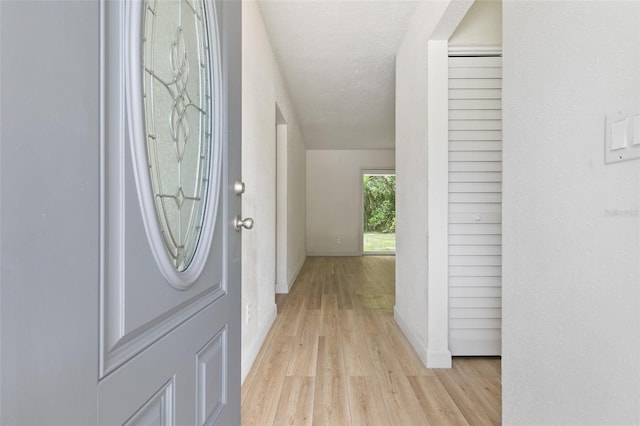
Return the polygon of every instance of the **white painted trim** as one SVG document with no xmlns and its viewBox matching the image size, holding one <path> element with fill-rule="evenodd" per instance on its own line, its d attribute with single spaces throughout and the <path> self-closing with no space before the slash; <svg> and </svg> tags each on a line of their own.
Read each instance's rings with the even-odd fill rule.
<svg viewBox="0 0 640 426">
<path fill-rule="evenodd" d="M 275 321 L 277 316 L 277 308 L 275 304 L 272 313 L 263 327 L 258 334 L 255 340 L 248 349 L 243 352 L 241 367 L 241 383 L 244 383 L 245 380 L 254 363 L 261 348 L 265 341 L 267 336 Z"/>
<path fill-rule="evenodd" d="M 452 357 L 451 352 L 447 350 L 441 351 L 437 351 L 427 350 L 426 364 L 428 368 L 452 368 Z"/>
<path fill-rule="evenodd" d="M 448 51 L 449 56 L 502 56 L 502 45 L 474 45 L 466 46 L 462 45 L 460 46 L 449 46 Z"/>
<path fill-rule="evenodd" d="M 423 363 L 423 364 L 427 365 L 427 349 L 425 345 L 417 338 L 415 333 L 411 329 L 407 322 L 403 319 L 396 307 L 394 307 L 394 318 L 399 327 L 402 331 L 416 352 Z"/>
<path fill-rule="evenodd" d="M 446 367 L 451 365 L 451 356 L 448 346 L 449 323 L 448 314 L 448 115 L 448 40 L 429 40 L 428 45 L 428 135 L 428 210 L 428 287 L 427 310 L 428 314 L 427 353 L 427 365 L 431 366 Z"/>
<path fill-rule="evenodd" d="M 289 292 L 293 286 L 293 285 L 306 261 L 306 255 L 299 264 L 296 269 L 294 273 L 288 280 L 287 286 L 278 286 L 276 289 L 276 293 L 281 294 L 285 294 L 289 293 Z"/>
<path fill-rule="evenodd" d="M 291 289 L 293 285 L 304 265 L 306 261 L 306 255 L 301 261 L 297 267 L 293 275 L 289 278 L 288 283 L 288 288 Z"/>
<path fill-rule="evenodd" d="M 350 252 L 308 252 L 307 255 L 309 257 L 360 257 L 362 253 L 358 252 L 348 251 Z"/>
<path fill-rule="evenodd" d="M 468 12 L 475 0 L 458 0 L 449 2 L 436 27 L 428 39 L 432 40 L 448 40 L 453 34 Z"/>
<path fill-rule="evenodd" d="M 276 203 L 276 248 L 276 281 L 275 292 L 280 294 L 287 285 L 287 279 L 289 263 L 288 254 L 288 204 L 288 125 L 285 117 L 276 101 L 275 108 L 275 124 L 276 136 L 275 143 L 276 161 L 275 165 L 276 175 L 276 189 L 275 193 Z M 288 289 L 283 292 L 287 293 Z"/>
</svg>

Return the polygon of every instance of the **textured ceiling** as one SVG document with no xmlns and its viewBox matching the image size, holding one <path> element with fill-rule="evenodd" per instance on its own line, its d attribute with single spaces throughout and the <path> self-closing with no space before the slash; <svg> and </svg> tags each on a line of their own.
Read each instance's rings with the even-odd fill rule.
<svg viewBox="0 0 640 426">
<path fill-rule="evenodd" d="M 395 148 L 395 55 L 417 3 L 413 1 L 295 0 L 260 0 L 258 2 L 276 57 L 290 94 L 309 149 L 368 149 Z"/>
</svg>

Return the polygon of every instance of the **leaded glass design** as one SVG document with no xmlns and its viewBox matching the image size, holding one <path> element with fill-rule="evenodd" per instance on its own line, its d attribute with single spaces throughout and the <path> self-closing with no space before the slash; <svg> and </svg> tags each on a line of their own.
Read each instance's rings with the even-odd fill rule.
<svg viewBox="0 0 640 426">
<path fill-rule="evenodd" d="M 212 144 L 211 115 L 211 70 L 204 2 L 200 0 L 146 0 L 144 8 L 142 58 L 144 119 L 148 164 L 155 209 L 165 245 L 177 271 L 185 271 L 193 259 L 202 232 L 209 181 Z"/>
</svg>

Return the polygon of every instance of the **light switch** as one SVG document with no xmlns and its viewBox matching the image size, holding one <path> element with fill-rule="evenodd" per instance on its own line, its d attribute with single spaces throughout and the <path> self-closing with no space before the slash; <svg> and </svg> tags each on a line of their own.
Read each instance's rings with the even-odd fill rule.
<svg viewBox="0 0 640 426">
<path fill-rule="evenodd" d="M 627 118 L 623 120 L 617 121 L 612 123 L 612 129 L 611 150 L 618 150 L 626 148 L 628 145 L 628 134 L 629 122 Z"/>
<path fill-rule="evenodd" d="M 640 104 L 636 103 L 623 105 L 618 105 L 608 108 L 605 120 L 605 131 L 604 156 L 605 164 L 613 164 L 625 161 L 640 159 Z"/>
<path fill-rule="evenodd" d="M 630 118 L 631 122 L 630 124 L 631 132 L 631 137 L 632 143 L 635 147 L 640 145 L 640 115 L 637 115 Z"/>
</svg>

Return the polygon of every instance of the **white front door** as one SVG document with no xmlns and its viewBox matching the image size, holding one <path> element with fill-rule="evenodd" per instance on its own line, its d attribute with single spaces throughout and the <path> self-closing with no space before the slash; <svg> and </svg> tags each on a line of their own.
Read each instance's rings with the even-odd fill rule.
<svg viewBox="0 0 640 426">
<path fill-rule="evenodd" d="M 240 197 L 233 191 L 234 181 L 240 178 L 239 156 L 240 134 L 239 85 L 240 31 L 239 2 L 211 0 L 104 1 L 102 10 L 103 134 L 101 237 L 100 363 L 98 377 L 98 424 L 239 424 L 240 375 L 240 239 L 233 220 L 240 211 Z"/>
</svg>

